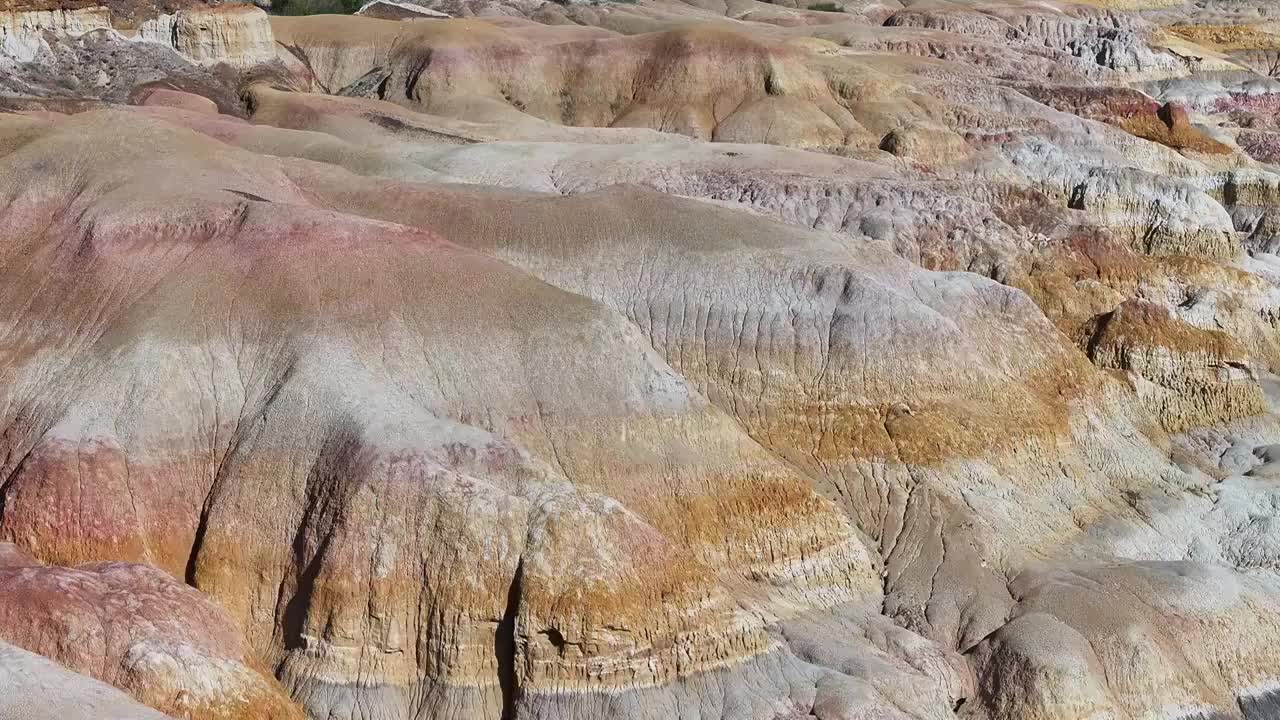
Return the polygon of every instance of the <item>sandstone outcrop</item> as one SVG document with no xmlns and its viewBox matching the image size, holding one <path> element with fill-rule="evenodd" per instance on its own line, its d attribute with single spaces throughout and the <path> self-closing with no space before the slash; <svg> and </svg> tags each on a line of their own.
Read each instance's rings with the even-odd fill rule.
<svg viewBox="0 0 1280 720">
<path fill-rule="evenodd" d="M 805 63 L 811 49 L 715 27 L 676 30 L 626 37 L 576 29 L 566 39 L 517 24 L 511 30 L 472 20 L 406 24 L 368 18 L 338 22 L 332 18 L 273 18 L 274 34 L 305 68 L 305 79 L 321 90 L 336 92 L 378 68 L 387 74 L 377 97 L 436 114 L 517 123 L 539 120 L 568 125 L 640 127 L 726 142 L 759 142 L 804 147 L 876 147 L 898 117 L 928 116 L 927 97 L 914 102 L 909 89 L 864 63 Z M 897 105 L 901 110 L 892 118 L 880 106 Z M 840 94 L 857 86 L 857 97 Z"/>
<path fill-rule="evenodd" d="M 1275 610 L 1273 595 L 1248 579 L 1190 563 L 1147 563 L 1119 565 L 1098 565 L 1026 572 L 1013 580 L 1011 588 L 1018 600 L 1012 620 L 973 651 L 981 674 L 990 680 L 979 690 L 994 718 L 1071 718 L 1097 716 L 1145 717 L 1175 714 L 1184 717 L 1221 713 L 1223 708 L 1258 706 L 1262 713 L 1249 712 L 1248 717 L 1267 717 L 1266 688 L 1271 681 L 1249 676 L 1250 655 L 1269 654 L 1266 644 Z M 1229 687 L 1258 688 L 1239 698 Z M 1218 680 L 1223 671 L 1234 676 L 1225 684 Z"/>
<path fill-rule="evenodd" d="M 179 54 L 197 64 L 201 65 L 222 63 L 247 68 L 271 62 L 276 56 L 275 44 L 266 13 L 254 6 L 233 4 L 205 9 L 181 10 L 171 15 L 161 15 L 145 22 L 138 28 L 137 37 L 143 40 L 171 45 Z"/>
</svg>

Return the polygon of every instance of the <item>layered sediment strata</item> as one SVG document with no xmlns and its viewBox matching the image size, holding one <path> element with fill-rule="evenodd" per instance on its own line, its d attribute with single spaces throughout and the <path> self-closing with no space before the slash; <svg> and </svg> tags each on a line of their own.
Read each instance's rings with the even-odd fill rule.
<svg viewBox="0 0 1280 720">
<path fill-rule="evenodd" d="M 1224 332 L 1200 329 L 1182 320 L 1165 306 L 1141 301 L 1127 301 L 1086 329 L 1089 357 L 1100 367 L 1117 369 L 1132 373 L 1138 396 L 1152 407 L 1152 412 L 1169 431 L 1176 432 L 1199 426 L 1257 415 L 1265 411 L 1264 395 L 1249 364 L 1247 351 Z"/>
<path fill-rule="evenodd" d="M 913 718 L 1047 718 L 1258 713 L 1278 675 L 1270 654 L 1277 567 L 1275 369 L 1280 366 L 1280 262 L 1271 254 L 1280 175 L 1264 162 L 1274 84 L 1196 34 L 1160 29 L 1224 10 L 1164 3 L 845 3 L 841 13 L 735 0 L 710 9 L 661 0 L 628 5 L 452 0 L 432 6 L 470 19 L 273 18 L 276 56 L 257 10 L 152 8 L 140 43 L 112 33 L 43 33 L 50 60 L 14 62 L 0 120 L 0 534 L 47 563 L 21 573 L 79 582 L 93 607 L 155 587 L 220 605 L 233 639 L 196 647 L 240 665 L 317 717 Z M 191 673 L 170 675 L 102 676 L 158 708 Z M 39 73 L 64 66 L 80 84 L 54 93 Z M 99 87 L 92 57 L 125 52 Z M 180 604 L 143 606 L 139 614 L 181 615 Z"/>
<path fill-rule="evenodd" d="M 3 533 L 48 560 L 67 563 L 108 555 L 146 561 L 181 576 L 225 605 L 255 647 L 311 711 L 348 687 L 388 687 L 388 703 L 424 702 L 423 712 L 442 713 L 454 703 L 493 715 L 515 696 L 532 702 L 541 691 L 657 685 L 756 656 L 773 648 L 762 624 L 797 608 L 823 608 L 879 592 L 872 556 L 842 514 L 736 427 L 647 348 L 637 330 L 601 307 L 420 231 L 348 217 L 349 232 L 332 225 L 339 215 L 309 206 L 299 188 L 272 163 L 157 123 L 110 114 L 77 116 L 7 156 L 6 221 L 23 224 L 45 218 L 53 232 L 86 238 L 84 250 L 36 255 L 50 264 L 43 277 L 90 278 L 102 267 L 102 279 L 47 289 L 40 305 L 15 314 L 50 318 L 35 336 L 21 330 L 8 367 L 12 421 Z M 182 187 L 169 172 L 119 145 L 96 150 L 106 171 L 34 172 L 55 146 L 68 163 L 88 152 L 87 135 L 116 131 L 127 118 L 139 143 L 178 151 L 206 181 Z M 371 299 L 368 283 L 411 302 L 377 325 L 339 319 Z M 332 262 L 350 265 L 357 247 L 364 278 L 323 293 L 299 290 Z M 462 351 L 489 358 L 483 380 L 463 365 L 436 361 Z M 167 378 L 140 402 L 116 392 L 143 377 Z M 91 188 L 114 187 L 111 203 L 93 204 Z M 592 403 L 558 392 L 563 383 L 589 393 Z M 89 331 L 84 344 L 59 329 L 73 326 Z M 241 306 L 229 325 L 218 307 Z M 65 389 L 49 406 L 48 381 Z M 425 351 L 431 374 L 413 371 Z M 187 207 L 182 215 L 155 213 L 161 207 Z M 476 291 L 490 299 L 480 305 L 465 300 Z M 341 254 L 316 253 L 336 242 Z M 283 251 L 289 262 L 264 262 Z M 191 252 L 212 260 L 192 265 Z"/>
<path fill-rule="evenodd" d="M 266 12 L 250 5 L 232 4 L 218 7 L 182 10 L 170 15 L 161 15 L 142 24 L 137 31 L 137 38 L 170 45 L 182 56 L 199 65 L 224 63 L 236 67 L 249 68 L 274 61 L 276 54 L 275 42 Z"/>
<path fill-rule="evenodd" d="M 54 52 L 50 42 L 75 39 L 88 33 L 99 32 L 118 37 L 122 35 L 167 46 L 196 64 L 225 64 L 247 68 L 273 61 L 276 55 L 275 44 L 266 13 L 250 5 L 234 4 L 210 7 L 195 2 L 193 7 L 170 14 L 159 14 L 133 27 L 120 23 L 108 7 L 92 6 L 65 8 L 0 10 L 0 57 L 11 63 L 45 60 Z"/>
<path fill-rule="evenodd" d="M 62 109 L 91 106 L 95 103 L 134 103 L 160 88 L 191 92 L 212 101 L 221 112 L 244 115 L 239 98 L 241 79 L 249 74 L 263 80 L 283 74 L 265 12 L 248 5 L 211 6 L 197 0 L 182 0 L 149 7 L 117 2 L 105 8 L 86 3 L 53 3 L 21 2 L 11 9 L 0 8 L 0 104 L 12 110 L 30 106 L 32 98 L 60 98 Z"/>
</svg>

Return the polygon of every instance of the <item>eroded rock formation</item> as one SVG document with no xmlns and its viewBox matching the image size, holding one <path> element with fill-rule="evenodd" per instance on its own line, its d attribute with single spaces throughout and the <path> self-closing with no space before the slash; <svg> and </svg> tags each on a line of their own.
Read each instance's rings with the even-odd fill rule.
<svg viewBox="0 0 1280 720">
<path fill-rule="evenodd" d="M 0 545 L 0 625 L 5 640 L 58 661 L 63 666 L 122 688 L 139 701 L 179 718 L 302 718 L 301 713 L 270 678 L 255 669 L 237 629 L 220 606 L 155 567 L 122 563 L 95 563 L 74 568 L 46 567 L 12 545 Z"/>
<path fill-rule="evenodd" d="M 421 0 L 370 6 L 359 16 L 280 17 L 247 5 L 0 5 L 0 506 L 0 641 L 0 690 L 57 686 L 50 708 L 100 697 L 104 714 L 206 719 L 845 718 L 1034 720 L 1269 717 L 1280 676 L 1280 485 L 1280 260 L 1276 256 L 1280 171 L 1272 164 L 1280 90 L 1264 60 L 1276 36 L 1266 2 L 851 2 L 812 8 L 736 0 L 710 7 L 669 0 L 557 4 L 532 0 Z M 0 692 L 0 711 L 44 716 Z"/>
</svg>

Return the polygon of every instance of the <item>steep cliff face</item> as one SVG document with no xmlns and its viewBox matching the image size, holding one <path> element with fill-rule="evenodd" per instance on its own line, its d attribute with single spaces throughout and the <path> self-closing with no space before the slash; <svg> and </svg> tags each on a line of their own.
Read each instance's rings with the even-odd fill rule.
<svg viewBox="0 0 1280 720">
<path fill-rule="evenodd" d="M 236 67 L 248 68 L 273 61 L 276 55 L 275 43 L 266 12 L 249 5 L 226 5 L 209 8 L 194 8 L 159 16 L 145 22 L 138 28 L 137 37 L 143 40 L 168 44 L 184 57 L 197 64 L 204 65 L 224 63 Z"/>
<path fill-rule="evenodd" d="M 183 91 L 210 99 L 219 111 L 244 116 L 240 100 L 241 84 L 248 75 L 266 82 L 283 74 L 266 13 L 248 4 L 209 4 L 195 0 L 167 0 L 158 3 L 112 2 L 105 4 L 20 2 L 0 11 L 0 103 L 13 110 L 31 107 L 29 98 L 60 98 L 62 109 L 83 108 L 97 102 L 138 103 L 159 89 Z"/>
<path fill-rule="evenodd" d="M 62 46 L 75 44 L 88 34 L 120 42 L 127 39 L 158 44 L 174 51 L 184 60 L 199 65 L 225 64 L 237 68 L 249 68 L 273 62 L 276 56 L 275 44 L 266 13 L 250 4 L 209 5 L 194 1 L 179 9 L 163 12 L 167 8 L 111 7 L 89 4 L 44 7 L 39 3 L 21 3 L 10 9 L 0 8 L 0 63 L 7 65 L 37 63 L 47 65 L 57 62 Z M 102 70 L 108 79 L 115 68 Z"/>
<path fill-rule="evenodd" d="M 102 7 L 88 7 L 80 9 L 24 10 L 20 11 L 0 12 L 0 56 L 9 61 L 30 62 L 49 50 L 46 33 L 55 36 L 77 36 L 94 31 L 107 30 L 111 28 L 109 11 Z"/>
<path fill-rule="evenodd" d="M 1099 367 L 1112 368 L 1131 373 L 1139 396 L 1168 430 L 1176 432 L 1191 428 L 1263 413 L 1266 407 L 1262 388 L 1257 384 L 1255 371 L 1249 367 L 1249 353 L 1226 333 L 1198 328 L 1178 318 L 1173 311 L 1161 305 L 1139 301 L 1129 301 L 1098 319 L 1094 326 L 1085 330 L 1091 334 L 1086 341 L 1090 357 Z"/>
</svg>

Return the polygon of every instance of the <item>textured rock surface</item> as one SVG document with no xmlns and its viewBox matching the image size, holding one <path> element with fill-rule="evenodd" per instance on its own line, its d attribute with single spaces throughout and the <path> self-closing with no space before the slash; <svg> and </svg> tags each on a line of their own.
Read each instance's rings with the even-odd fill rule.
<svg viewBox="0 0 1280 720">
<path fill-rule="evenodd" d="M 181 0 L 151 6 L 143 3 L 115 3 L 106 7 L 74 2 L 55 3 L 21 2 L 0 7 L 0 96 L 36 96 L 83 100 L 132 101 L 147 93 L 152 84 L 192 91 L 213 99 L 222 111 L 241 113 L 237 97 L 244 72 L 266 79 L 276 73 L 276 45 L 264 11 L 244 4 L 209 5 L 197 0 Z"/>
<path fill-rule="evenodd" d="M 0 53 L 14 61 L 32 61 L 48 49 L 45 33 L 64 36 L 77 36 L 96 30 L 110 29 L 110 12 L 100 6 L 80 9 L 64 10 L 35 10 L 2 13 L 4 22 L 0 26 Z"/>
<path fill-rule="evenodd" d="M 12 644 L 54 659 L 69 669 L 115 685 L 147 705 L 181 718 L 299 718 L 303 716 L 272 680 L 250 667 L 252 662 L 235 626 L 222 608 L 153 567 L 120 563 L 96 563 L 72 569 L 44 566 L 9 544 L 0 548 L 0 636 Z"/>
<path fill-rule="evenodd" d="M 419 285 L 427 268 L 439 279 L 385 328 L 329 326 L 319 347 L 306 326 L 370 291 L 354 282 L 345 296 L 315 297 L 292 312 L 280 301 L 320 268 L 262 277 L 262 260 L 244 266 L 239 280 L 224 280 L 246 241 L 271 254 L 291 247 L 318 262 L 350 262 L 347 250 L 323 260 L 314 230 L 337 216 L 307 206 L 281 169 L 196 136 L 124 116 L 87 114 L 10 154 L 12 220 L 29 221 L 28 212 L 80 222 L 99 253 L 134 255 L 136 272 L 170 279 L 159 288 L 139 275 L 112 325 L 171 328 L 179 334 L 156 345 L 144 333 L 116 349 L 134 360 L 101 364 L 103 372 L 170 376 L 170 390 L 134 407 L 141 424 L 121 436 L 100 409 L 133 400 L 93 392 L 58 408 L 35 409 L 31 431 L 9 453 L 26 455 L 6 484 L 5 535 L 66 563 L 105 554 L 155 563 L 222 601 L 313 713 L 370 701 L 357 688 L 382 685 L 385 703 L 420 702 L 435 715 L 457 706 L 497 714 L 509 672 L 531 708 L 541 691 L 663 684 L 731 661 L 776 653 L 763 625 L 768 618 L 878 595 L 874 561 L 850 523 L 784 464 L 766 453 L 666 366 L 623 319 L 482 256 L 459 251 L 427 234 L 349 217 L 352 242 L 361 237 L 368 276 L 396 295 Z M 117 133 L 131 120 L 142 144 L 190 149 L 204 184 L 182 186 L 120 145 L 104 148 L 96 167 L 115 168 L 99 181 L 63 170 L 41 175 L 69 182 L 32 191 L 23 163 L 44 163 L 48 149 L 69 160 L 90 151 L 88 135 Z M 191 208 L 196 217 L 160 220 L 224 260 L 192 265 L 169 254 L 174 270 L 161 272 L 149 250 L 135 255 L 136 219 L 156 204 Z M 437 348 L 464 307 L 483 333 L 454 341 L 494 343 L 486 354 L 509 363 L 478 385 L 466 366 L 446 362 L 424 377 L 407 360 L 431 342 Z M 266 322 L 276 364 L 229 397 L 219 375 L 239 376 L 237 356 L 260 341 L 240 333 Z M 207 321 L 181 314 L 193 307 L 212 309 L 256 293 L 266 293 L 225 335 L 206 336 Z M 11 409 L 40 403 L 39 360 L 16 364 Z M 123 182 L 136 205 L 112 203 L 65 211 L 88 197 L 77 183 Z M 106 477 L 89 498 L 64 468 L 87 464 Z M 164 346 L 196 352 L 215 380 L 183 379 L 187 362 Z M 135 318 L 131 298 L 150 297 L 165 318 Z M 90 269 L 73 253 L 50 261 L 80 266 L 46 271 L 71 277 Z M 370 344 L 351 332 L 403 338 L 369 356 Z M 484 287 L 492 302 L 470 303 L 462 289 Z M 581 389 L 591 405 L 555 390 L 562 382 Z M 279 491 L 292 482 L 295 507 L 281 507 Z M 191 306 L 189 293 L 232 292 Z M 355 518 L 378 518 L 381 530 L 371 533 Z M 743 607 L 730 586 L 756 599 Z M 365 650 L 372 643 L 381 657 L 371 666 Z M 195 438 L 217 438 L 211 455 Z M 117 384 L 87 378 L 86 389 Z M 299 332 L 282 346 L 281 328 Z M 46 539 L 48 526 L 70 531 Z"/>
<path fill-rule="evenodd" d="M 105 693 L 83 672 L 174 718 L 480 718 L 1038 720 L 1270 717 L 1280 682 L 1280 378 L 1280 192 L 1276 12 L 1267 2 L 920 0 L 836 4 L 420 0 L 369 5 L 360 17 L 274 17 L 248 6 L 5 3 L 0 31 L 0 557 L 0 639 L 63 664 L 0 648 L 0 691 L 43 683 L 74 693 Z"/>
<path fill-rule="evenodd" d="M 275 58 L 275 44 L 266 13 L 254 7 L 241 5 L 229 5 L 220 7 L 181 10 L 171 15 L 161 15 L 145 22 L 139 27 L 137 35 L 142 40 L 170 45 L 181 55 L 197 64 L 203 65 L 220 63 L 247 68 L 270 62 Z"/>
</svg>

